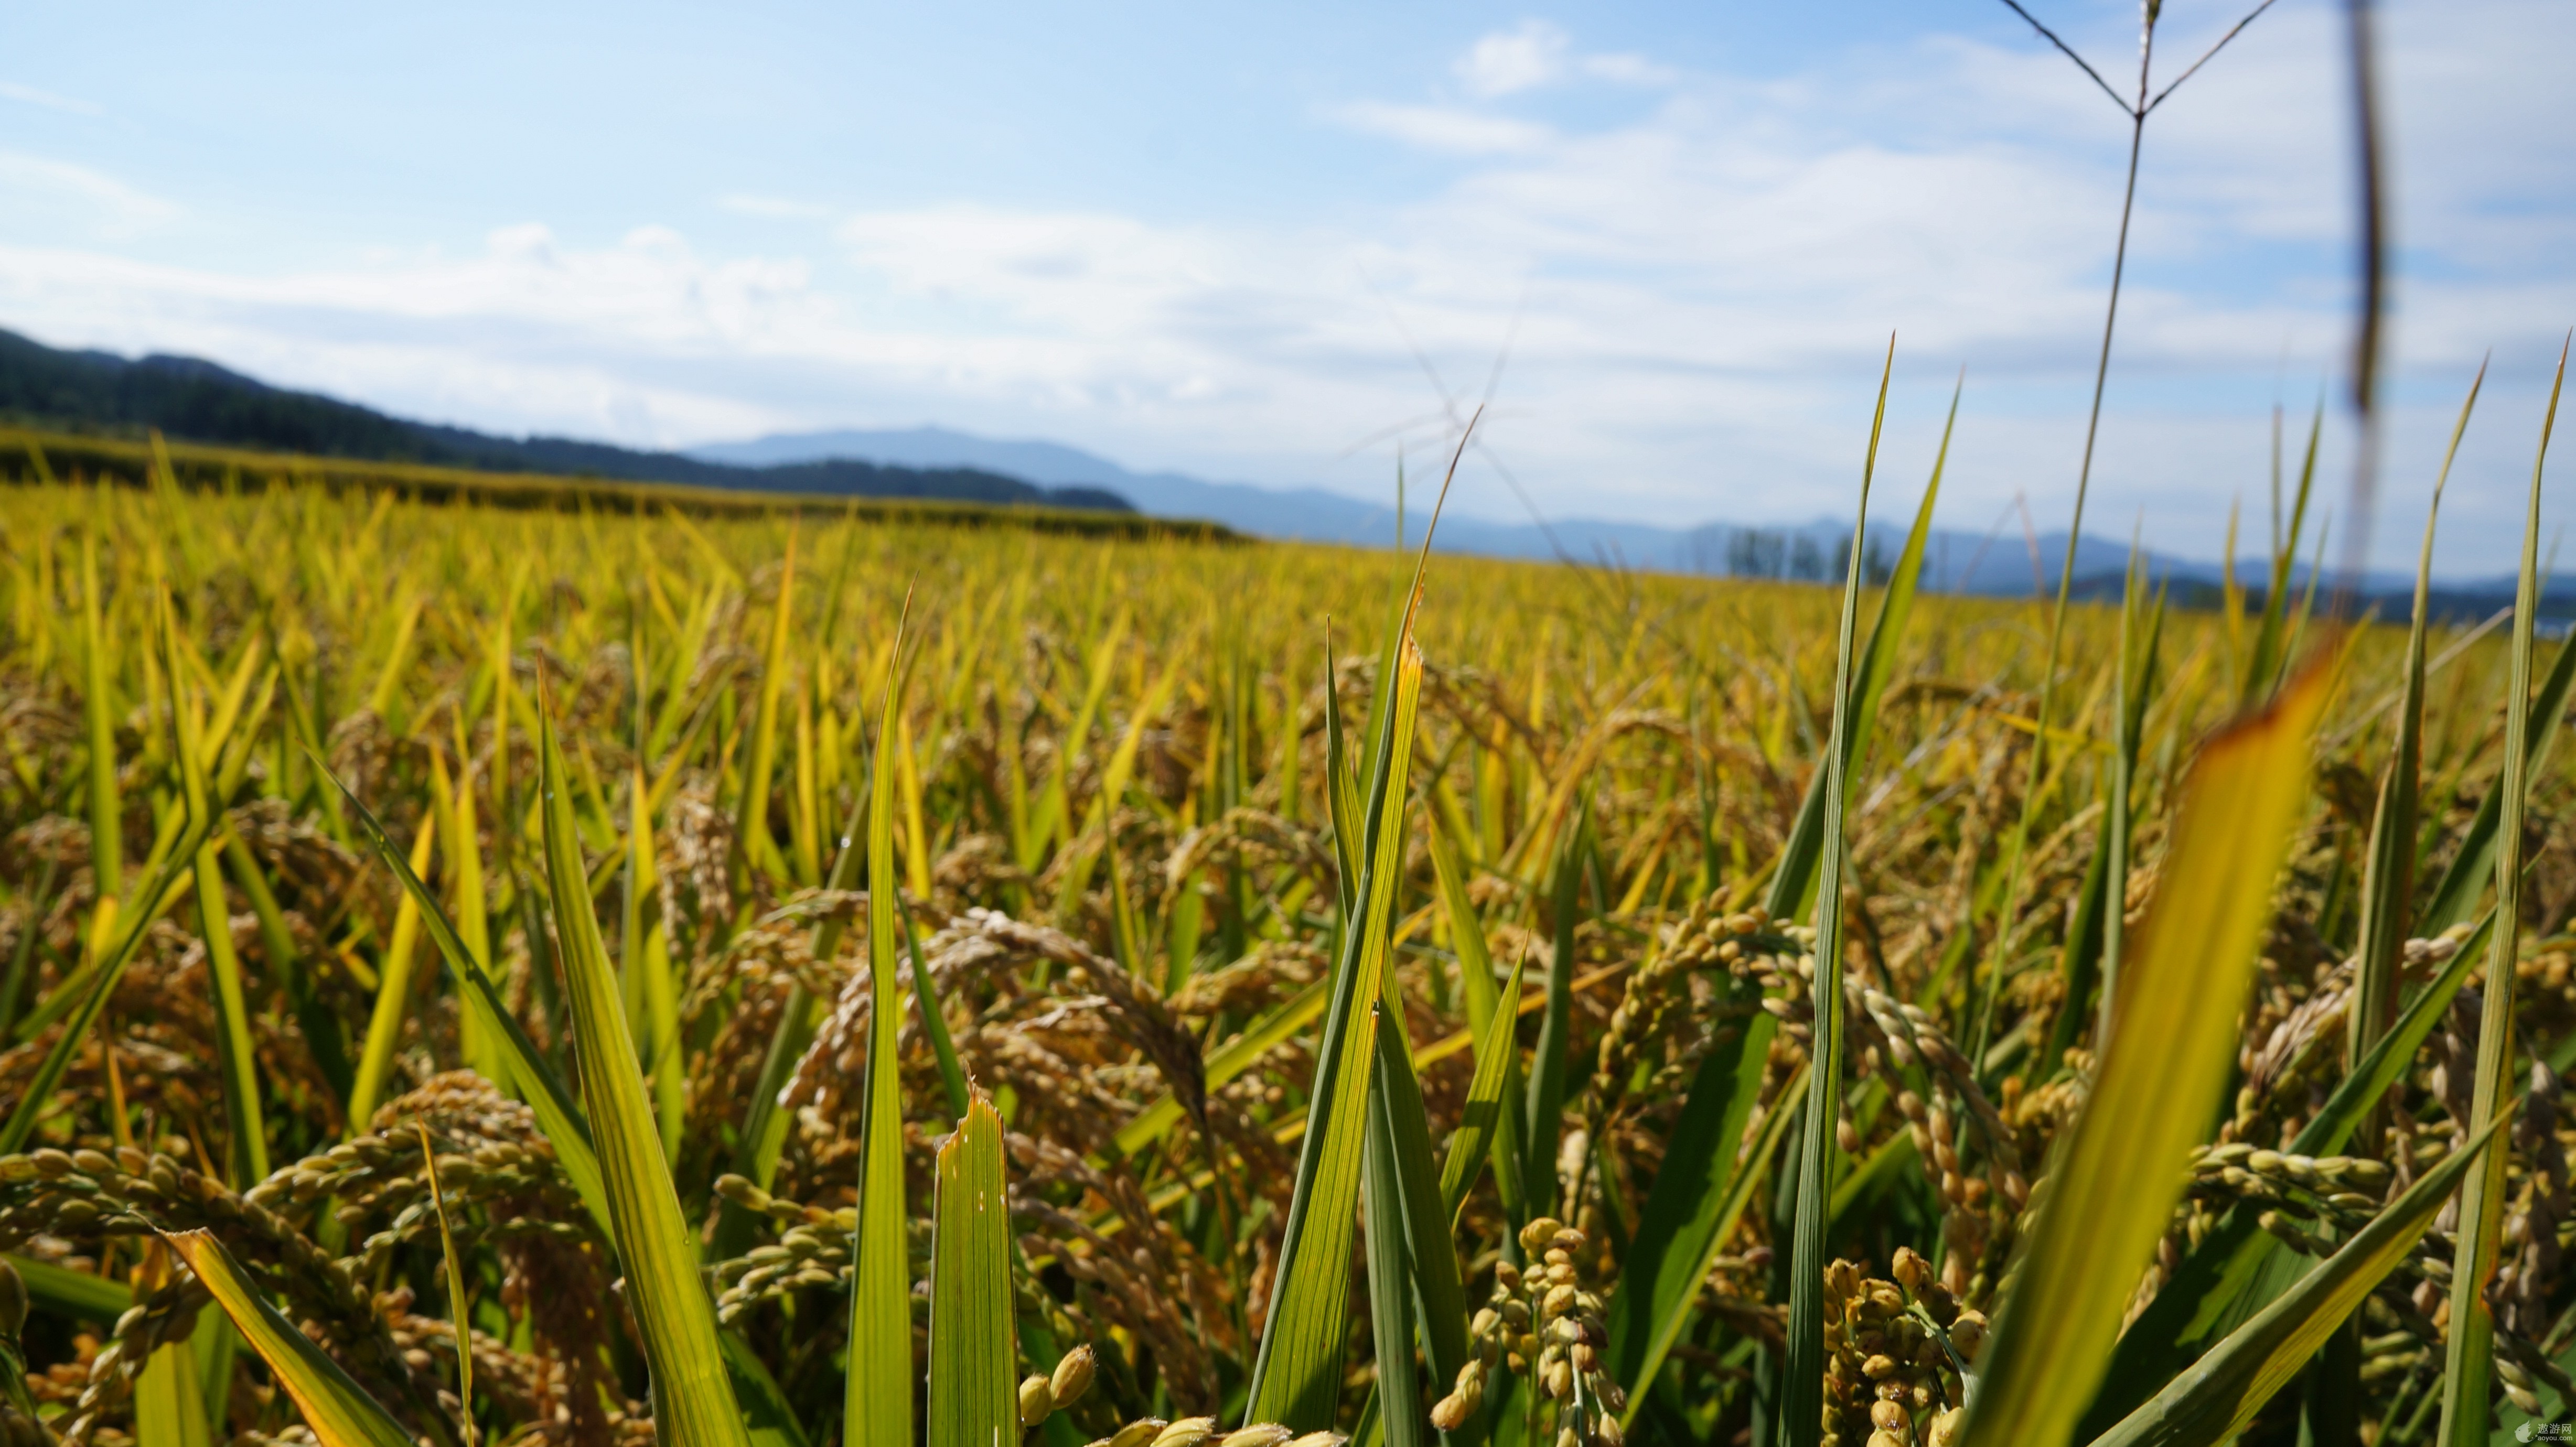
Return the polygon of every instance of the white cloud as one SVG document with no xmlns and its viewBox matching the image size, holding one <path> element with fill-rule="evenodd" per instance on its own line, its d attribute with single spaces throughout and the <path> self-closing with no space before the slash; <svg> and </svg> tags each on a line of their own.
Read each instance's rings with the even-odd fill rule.
<svg viewBox="0 0 2576 1447">
<path fill-rule="evenodd" d="M 102 108 L 95 103 L 8 81 L 0 81 L 0 99 L 83 116 L 97 116 L 103 113 Z"/>
<path fill-rule="evenodd" d="M 1465 156 L 1482 156 L 1532 151 L 1553 138 L 1549 129 L 1541 125 L 1450 106 L 1355 102 L 1333 108 L 1329 116 L 1354 130 L 1385 136 L 1422 150 Z"/>
<path fill-rule="evenodd" d="M 1571 42 L 1565 32 L 1543 20 L 1529 19 L 1513 30 L 1493 32 L 1480 38 L 1454 63 L 1453 70 L 1462 85 L 1473 95 L 1492 98 L 1549 84 L 1563 75 Z"/>
<path fill-rule="evenodd" d="M 1607 53 L 1583 57 L 1579 68 L 1587 76 L 1617 84 L 1644 87 L 1660 87 L 1672 85 L 1680 79 L 1680 73 L 1674 68 L 1656 63 L 1643 56 L 1631 53 Z"/>
<path fill-rule="evenodd" d="M 76 224 L 97 240 L 126 241 L 178 216 L 180 208 L 173 203 L 145 193 L 99 171 L 59 160 L 0 150 L 0 210 L 17 210 L 24 214 L 58 210 L 77 220 Z"/>
</svg>

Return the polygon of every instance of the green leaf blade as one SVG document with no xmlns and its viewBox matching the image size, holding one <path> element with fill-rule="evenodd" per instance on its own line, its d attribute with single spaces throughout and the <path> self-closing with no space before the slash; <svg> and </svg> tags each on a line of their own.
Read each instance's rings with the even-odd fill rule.
<svg viewBox="0 0 2576 1447">
<path fill-rule="evenodd" d="M 928 1447 L 1008 1447 L 1019 1435 L 1009 1221 L 1003 1124 L 988 1098 L 975 1095 L 956 1131 L 938 1150 L 935 1167 L 935 1226 L 931 1288 Z"/>
<path fill-rule="evenodd" d="M 564 986 L 612 1229 L 651 1377 L 657 1428 L 677 1447 L 748 1447 L 749 1441 L 718 1342 L 713 1304 L 697 1268 L 696 1240 L 683 1215 L 661 1144 L 658 1121 L 640 1069 L 620 986 L 601 937 L 589 892 L 564 764 L 551 717 L 539 709 L 543 845 L 561 955 Z"/>
</svg>

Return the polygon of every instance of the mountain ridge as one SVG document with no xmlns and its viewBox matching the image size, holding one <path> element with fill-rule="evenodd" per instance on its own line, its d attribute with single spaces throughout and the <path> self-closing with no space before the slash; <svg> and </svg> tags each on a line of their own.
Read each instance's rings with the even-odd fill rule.
<svg viewBox="0 0 2576 1447">
<path fill-rule="evenodd" d="M 103 351 L 58 349 L 0 329 L 0 417 L 95 430 L 151 428 L 190 441 L 384 462 L 422 463 L 497 472 L 522 471 L 743 490 L 1135 511 L 1123 496 L 1084 484 L 1054 487 L 972 467 L 915 468 L 856 459 L 819 459 L 751 468 L 576 439 L 538 435 L 515 439 L 453 426 L 414 421 L 313 392 L 279 388 L 204 359 L 155 353 L 131 359 Z"/>
</svg>

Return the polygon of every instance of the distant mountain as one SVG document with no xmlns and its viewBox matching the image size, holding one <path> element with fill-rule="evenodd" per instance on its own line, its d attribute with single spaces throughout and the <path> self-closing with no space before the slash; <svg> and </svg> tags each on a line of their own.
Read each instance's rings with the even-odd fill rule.
<svg viewBox="0 0 2576 1447">
<path fill-rule="evenodd" d="M 90 431 L 138 431 L 152 427 L 176 439 L 324 456 L 762 491 L 1133 511 L 1127 499 L 1095 485 L 1048 486 L 967 464 L 922 467 L 860 459 L 799 459 L 775 465 L 741 465 L 556 437 L 505 438 L 460 428 L 411 421 L 313 393 L 279 389 L 205 360 L 157 354 L 131 360 L 105 352 L 59 350 L 0 329 L 0 419 Z"/>
<path fill-rule="evenodd" d="M 1112 488 L 1149 513 L 1211 520 L 1257 536 L 1384 547 L 1396 540 L 1393 501 L 1372 502 L 1316 488 L 1283 489 L 1213 482 L 1173 472 L 1137 473 L 1098 455 L 1045 440 L 989 438 L 927 425 L 905 429 L 851 429 L 780 435 L 689 449 L 694 458 L 740 466 L 774 466 L 842 457 L 915 467 L 981 467 L 1052 484 Z M 1443 552 L 1512 558 L 1551 559 L 1679 573 L 1827 581 L 1839 578 L 1849 545 L 1849 523 L 1828 517 L 1788 526 L 1703 525 L 1685 530 L 1580 517 L 1514 524 L 1452 512 L 1441 521 L 1437 546 Z M 1923 586 L 1940 592 L 2012 597 L 2054 591 L 2066 553 L 2066 535 L 1934 528 L 1927 541 Z M 2507 577 L 2441 582 L 2430 597 L 2435 616 L 2455 622 L 2484 618 L 2512 601 L 2515 580 Z M 2075 593 L 2088 598 L 2116 597 L 2130 556 L 2126 543 L 2087 534 L 2075 552 Z M 2219 563 L 2148 552 L 2149 576 L 2172 587 L 2177 602 L 2203 607 L 2217 601 L 2225 571 Z M 2412 575 L 2380 571 L 2365 577 L 2358 602 L 2386 617 L 2404 617 L 2411 608 Z M 1884 521 L 1871 525 L 1868 550 L 1885 566 L 1902 550 L 1906 524 Z M 2257 606 L 2268 583 L 2268 560 L 2243 557 L 2235 571 Z M 2542 610 L 2553 620 L 2576 616 L 2576 584 L 2550 592 Z M 1417 493 L 1406 519 L 1407 543 L 1418 546 L 1429 497 Z M 2302 564 L 2292 584 L 2304 588 L 2309 570 Z"/>
</svg>

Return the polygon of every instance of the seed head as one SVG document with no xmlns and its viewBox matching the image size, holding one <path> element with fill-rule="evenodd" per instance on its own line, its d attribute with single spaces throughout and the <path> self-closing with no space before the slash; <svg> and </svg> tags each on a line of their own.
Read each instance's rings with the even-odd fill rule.
<svg viewBox="0 0 2576 1447">
<path fill-rule="evenodd" d="M 1069 1408 L 1087 1392 L 1095 1377 L 1097 1362 L 1093 1349 L 1086 1344 L 1078 1346 L 1063 1356 L 1056 1365 L 1049 1380 L 1050 1399 L 1055 1409 Z"/>
<path fill-rule="evenodd" d="M 1054 1406 L 1048 1376 L 1033 1374 L 1023 1380 L 1018 1387 L 1018 1408 L 1020 1423 L 1025 1428 L 1036 1427 L 1052 1413 Z"/>
<path fill-rule="evenodd" d="M 1164 1419 L 1148 1417 L 1129 1423 L 1106 1440 L 1107 1447 L 1146 1447 L 1170 1424 Z"/>
</svg>

